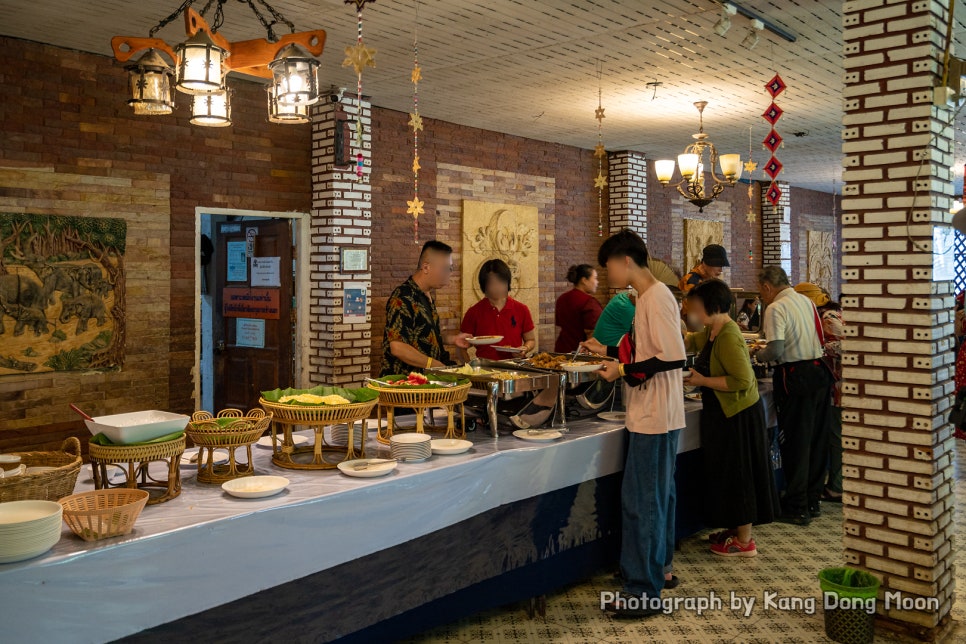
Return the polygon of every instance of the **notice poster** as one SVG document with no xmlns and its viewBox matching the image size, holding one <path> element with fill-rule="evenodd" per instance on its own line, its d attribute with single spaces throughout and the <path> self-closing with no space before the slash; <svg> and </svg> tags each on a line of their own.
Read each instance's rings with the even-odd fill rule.
<svg viewBox="0 0 966 644">
<path fill-rule="evenodd" d="M 343 292 L 343 323 L 349 324 L 362 323 L 366 323 L 367 295 L 366 283 L 346 283 Z"/>
<path fill-rule="evenodd" d="M 241 347 L 260 348 L 264 348 L 265 344 L 265 319 L 239 318 L 236 321 L 236 332 L 235 345 Z"/>
<path fill-rule="evenodd" d="M 254 287 L 280 287 L 280 257 L 253 257 L 251 260 L 251 280 L 250 285 Z"/>
<path fill-rule="evenodd" d="M 263 288 L 227 287 L 222 290 L 222 313 L 224 317 L 274 319 L 280 319 L 280 289 Z"/>
<path fill-rule="evenodd" d="M 246 253 L 246 243 L 241 241 L 234 242 L 228 241 L 227 246 L 227 281 L 232 282 L 246 282 L 248 278 L 248 259 Z"/>
</svg>

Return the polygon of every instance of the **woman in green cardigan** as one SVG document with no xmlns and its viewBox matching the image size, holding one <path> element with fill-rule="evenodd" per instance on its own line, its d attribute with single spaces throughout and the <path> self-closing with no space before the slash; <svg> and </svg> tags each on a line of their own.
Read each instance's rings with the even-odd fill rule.
<svg viewBox="0 0 966 644">
<path fill-rule="evenodd" d="M 732 294 L 727 284 L 719 280 L 708 280 L 695 287 L 688 295 L 688 311 L 700 317 L 705 328 L 688 336 L 686 343 L 688 350 L 699 354 L 690 375 L 685 381 L 685 385 L 701 387 L 703 407 L 700 422 L 701 443 L 708 483 L 706 487 L 707 519 L 711 524 L 728 528 L 710 535 L 712 553 L 724 556 L 752 557 L 758 553 L 752 534 L 752 525 L 770 523 L 781 511 L 771 467 L 764 413 L 748 351 L 739 327 L 730 317 Z"/>
</svg>

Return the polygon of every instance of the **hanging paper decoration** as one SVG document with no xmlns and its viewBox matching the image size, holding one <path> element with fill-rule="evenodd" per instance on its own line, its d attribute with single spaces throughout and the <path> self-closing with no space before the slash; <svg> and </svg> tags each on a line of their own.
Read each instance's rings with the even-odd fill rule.
<svg viewBox="0 0 966 644">
<path fill-rule="evenodd" d="M 764 86 L 772 97 L 772 102 L 761 116 L 769 123 L 771 129 L 763 141 L 763 145 L 772 155 L 764 167 L 765 173 L 772 179 L 765 196 L 774 207 L 778 206 L 782 193 L 777 184 L 777 177 L 781 173 L 783 166 L 774 154 L 782 145 L 782 138 L 775 129 L 776 124 L 783 114 L 783 110 L 774 101 L 787 87 L 778 73 Z"/>
<path fill-rule="evenodd" d="M 375 58 L 376 50 L 365 45 L 363 39 L 363 17 L 362 10 L 366 4 L 376 0 L 344 0 L 346 4 L 350 4 L 356 6 L 357 20 L 357 39 L 356 44 L 345 48 L 345 58 L 342 64 L 343 67 L 352 67 L 357 75 L 357 91 L 358 113 L 356 121 L 355 143 L 356 147 L 356 175 L 358 182 L 363 180 L 363 174 L 364 159 L 362 151 L 363 147 L 363 140 L 362 75 L 364 67 L 375 67 Z"/>
<path fill-rule="evenodd" d="M 753 159 L 753 149 L 752 138 L 753 126 L 749 126 L 749 148 L 748 161 L 745 162 L 743 168 L 749 180 L 747 193 L 749 204 L 749 210 L 746 216 L 746 221 L 753 224 L 756 220 L 754 190 L 754 182 L 750 180 L 757 167 L 757 163 Z M 752 239 L 749 237 L 749 262 L 753 261 Z"/>
<path fill-rule="evenodd" d="M 606 152 L 602 140 L 602 121 L 605 117 L 602 105 L 602 64 L 598 60 L 597 65 L 598 91 L 598 106 L 595 112 L 595 118 L 597 121 L 597 144 L 595 148 L 594 155 L 597 159 L 598 171 L 594 181 L 594 186 L 598 192 L 598 220 L 597 231 L 598 237 L 603 237 L 603 194 L 606 187 L 608 185 L 606 177 L 603 173 L 603 163 Z"/>
<path fill-rule="evenodd" d="M 416 23 L 414 28 L 413 59 L 413 67 L 411 75 L 411 81 L 413 85 L 413 111 L 410 115 L 409 127 L 413 127 L 413 161 L 412 165 L 413 179 L 413 201 L 407 201 L 407 213 L 413 216 L 414 243 L 419 244 L 418 231 L 418 216 L 424 213 L 424 204 L 419 198 L 419 171 L 420 167 L 419 160 L 419 132 L 423 129 L 421 116 L 419 115 L 418 94 L 418 84 L 422 77 L 418 59 L 418 10 L 419 6 L 417 1 L 416 6 Z"/>
</svg>

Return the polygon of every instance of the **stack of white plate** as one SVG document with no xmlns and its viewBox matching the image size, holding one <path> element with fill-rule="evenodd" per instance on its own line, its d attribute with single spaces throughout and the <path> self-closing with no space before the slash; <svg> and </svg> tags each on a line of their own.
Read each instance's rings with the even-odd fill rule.
<svg viewBox="0 0 966 644">
<path fill-rule="evenodd" d="M 0 563 L 9 563 L 36 557 L 50 550 L 61 538 L 63 508 L 58 502 L 35 500 L 7 502 L 0 504 Z"/>
<path fill-rule="evenodd" d="M 432 455 L 431 436 L 427 434 L 413 433 L 405 433 L 403 434 L 393 435 L 390 440 L 390 449 L 392 458 L 401 461 L 420 461 L 428 459 Z"/>
<path fill-rule="evenodd" d="M 329 441 L 331 445 L 340 446 L 348 446 L 348 426 L 345 424 L 332 427 Z M 365 439 L 361 421 L 354 423 L 353 432 L 353 441 L 355 449 L 361 448 L 364 437 Z"/>
</svg>

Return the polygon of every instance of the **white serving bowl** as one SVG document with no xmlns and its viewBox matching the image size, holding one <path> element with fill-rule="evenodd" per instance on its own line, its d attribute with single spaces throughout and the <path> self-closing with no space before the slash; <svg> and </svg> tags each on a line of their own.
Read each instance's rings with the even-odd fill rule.
<svg viewBox="0 0 966 644">
<path fill-rule="evenodd" d="M 435 439 L 431 441 L 431 448 L 433 453 L 444 455 L 454 455 L 464 453 L 474 446 L 472 442 L 467 440 L 453 439 Z"/>
<path fill-rule="evenodd" d="M 84 420 L 92 436 L 103 432 L 114 444 L 128 444 L 148 441 L 184 429 L 190 420 L 187 415 L 155 410 L 150 410 L 105 416 L 94 417 L 93 421 Z"/>
</svg>

